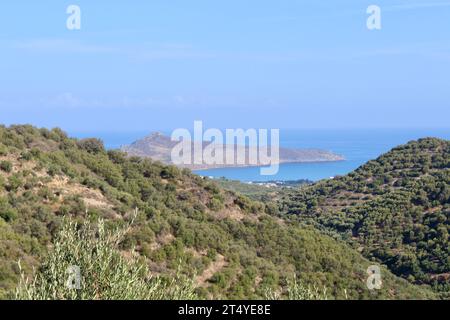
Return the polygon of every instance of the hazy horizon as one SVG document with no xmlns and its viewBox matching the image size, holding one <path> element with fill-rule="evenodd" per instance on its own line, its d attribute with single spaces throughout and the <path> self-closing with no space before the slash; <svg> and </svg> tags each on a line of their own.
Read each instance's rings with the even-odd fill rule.
<svg viewBox="0 0 450 320">
<path fill-rule="evenodd" d="M 325 3 L 310 0 L 276 3 L 265 1 L 229 1 L 221 3 L 199 0 L 189 2 L 175 1 L 169 4 L 165 1 L 140 2 L 132 6 L 122 3 L 80 0 L 75 3 L 81 8 L 81 30 L 67 30 L 66 25 L 68 1 L 57 3 L 48 0 L 24 5 L 18 1 L 3 4 L 0 13 L 0 112 L 2 124 L 29 123 L 37 126 L 60 127 L 68 131 L 160 130 L 166 128 L 190 128 L 194 120 L 201 120 L 210 128 L 312 128 L 449 127 L 450 103 L 448 92 L 450 85 L 450 32 L 450 1 L 428 2 L 421 0 L 378 0 L 375 4 L 381 7 L 382 30 L 367 30 L 367 8 L 373 1 L 353 0 Z"/>
</svg>

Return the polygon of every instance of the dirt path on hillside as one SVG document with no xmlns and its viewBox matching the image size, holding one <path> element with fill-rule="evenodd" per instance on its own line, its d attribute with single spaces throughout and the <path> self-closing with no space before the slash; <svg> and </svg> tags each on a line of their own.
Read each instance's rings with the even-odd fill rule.
<svg viewBox="0 0 450 320">
<path fill-rule="evenodd" d="M 215 261 L 210 264 L 204 271 L 201 275 L 197 276 L 195 282 L 201 287 L 203 287 L 207 285 L 207 280 L 209 280 L 215 273 L 219 271 L 224 267 L 225 267 L 227 263 L 224 256 L 219 254 L 218 254 Z"/>
</svg>

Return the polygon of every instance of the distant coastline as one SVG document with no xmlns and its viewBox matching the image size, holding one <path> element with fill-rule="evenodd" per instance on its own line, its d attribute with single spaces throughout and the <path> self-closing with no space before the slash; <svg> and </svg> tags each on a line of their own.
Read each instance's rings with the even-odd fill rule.
<svg viewBox="0 0 450 320">
<path fill-rule="evenodd" d="M 285 181 L 303 179 L 317 181 L 346 174 L 356 169 L 368 161 L 376 158 L 394 147 L 422 137 L 435 137 L 450 140 L 450 128 L 439 128 L 435 129 L 413 128 L 409 129 L 397 128 L 368 129 L 280 129 L 280 146 L 291 149 L 305 149 L 316 148 L 324 150 L 330 150 L 344 157 L 346 161 L 289 163 L 281 164 L 279 172 L 276 176 L 261 176 L 258 167 L 248 167 L 220 168 L 203 170 L 199 169 L 193 171 L 202 176 L 219 178 L 224 177 L 233 180 L 238 180 L 243 182 L 276 180 Z M 100 137 L 104 142 L 107 149 L 119 149 L 136 141 L 147 135 L 148 131 L 139 130 L 126 132 L 104 132 L 100 131 L 90 132 L 70 132 L 70 134 L 78 138 Z M 167 135 L 171 132 L 166 128 L 163 132 Z"/>
<path fill-rule="evenodd" d="M 232 165 L 204 165 L 186 166 L 182 166 L 190 169 L 194 171 L 202 171 L 218 169 L 222 169 L 243 168 L 257 168 L 264 167 L 264 165 L 258 164 L 236 164 Z M 290 161 L 284 161 L 280 159 L 279 165 L 292 164 L 323 164 L 330 163 L 343 162 L 347 160 L 343 157 L 342 159 L 332 160 L 314 160 L 310 161 L 306 160 L 302 161 L 301 160 L 295 161 L 296 160 Z M 253 182 L 258 182 L 257 180 Z"/>
<path fill-rule="evenodd" d="M 171 141 L 170 137 L 158 132 L 156 132 L 135 141 L 129 145 L 122 146 L 121 150 L 132 156 L 136 156 L 148 158 L 168 164 L 172 164 L 171 157 L 172 148 L 179 142 Z M 279 148 L 279 164 L 300 163 L 319 163 L 343 161 L 346 159 L 342 156 L 326 150 L 307 148 L 303 149 L 293 148 Z M 241 152 L 246 155 L 244 163 L 240 163 L 236 161 L 232 164 L 187 164 L 179 165 L 179 167 L 186 168 L 193 170 L 205 170 L 231 168 L 263 167 L 264 163 L 251 163 L 248 158 L 251 147 L 235 146 L 235 153 Z M 224 150 L 229 146 L 223 145 L 218 146 Z M 203 142 L 204 147 L 208 146 L 211 142 Z"/>
</svg>

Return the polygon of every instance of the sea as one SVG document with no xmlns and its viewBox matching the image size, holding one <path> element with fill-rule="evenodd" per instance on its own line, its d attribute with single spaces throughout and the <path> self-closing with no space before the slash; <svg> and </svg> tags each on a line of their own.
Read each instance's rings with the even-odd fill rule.
<svg viewBox="0 0 450 320">
<path fill-rule="evenodd" d="M 450 140 L 450 128 L 446 129 L 280 129 L 280 146 L 287 148 L 310 148 L 327 150 L 343 156 L 346 160 L 335 162 L 298 163 L 281 164 L 277 175 L 265 176 L 260 174 L 260 168 L 256 167 L 214 169 L 195 171 L 199 175 L 215 178 L 224 178 L 246 182 L 289 181 L 304 179 L 314 181 L 344 175 L 356 169 L 368 161 L 374 159 L 395 147 L 413 140 L 426 137 L 435 137 Z M 130 143 L 151 133 L 152 129 L 147 132 L 87 132 L 81 133 L 69 132 L 70 135 L 78 138 L 95 137 L 102 139 L 107 149 L 115 149 Z M 170 135 L 170 131 L 161 131 Z"/>
</svg>

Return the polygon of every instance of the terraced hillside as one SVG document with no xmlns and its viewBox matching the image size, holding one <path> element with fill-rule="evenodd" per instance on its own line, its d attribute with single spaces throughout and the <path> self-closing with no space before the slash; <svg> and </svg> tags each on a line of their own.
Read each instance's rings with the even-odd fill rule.
<svg viewBox="0 0 450 320">
<path fill-rule="evenodd" d="M 384 264 L 394 273 L 407 279 L 412 283 L 420 284 L 424 283 L 431 284 L 438 290 L 447 295 L 450 291 L 450 246 L 449 242 L 450 190 L 450 141 L 427 138 L 400 146 L 374 160 L 369 162 L 350 174 L 330 180 L 325 180 L 310 186 L 286 193 L 283 199 L 279 202 L 281 211 L 310 224 L 327 233 L 340 236 L 366 257 Z"/>
</svg>

